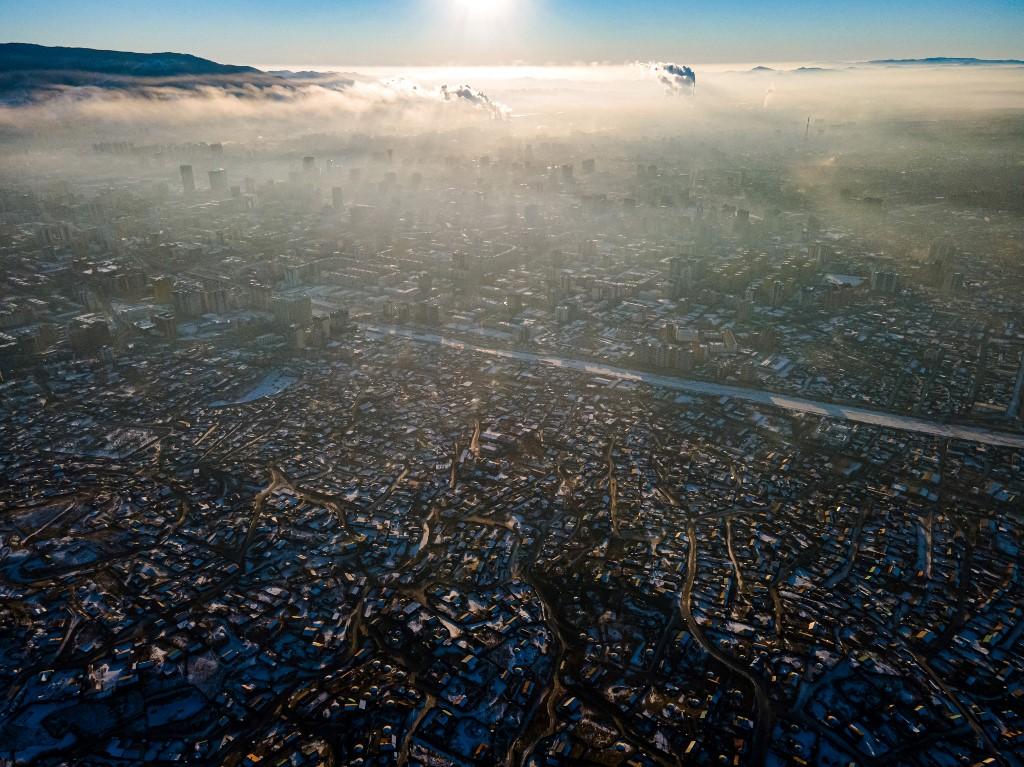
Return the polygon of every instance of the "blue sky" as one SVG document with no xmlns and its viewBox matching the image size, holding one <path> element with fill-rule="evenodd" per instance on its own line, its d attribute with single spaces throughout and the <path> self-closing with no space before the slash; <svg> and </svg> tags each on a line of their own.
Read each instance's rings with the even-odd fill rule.
<svg viewBox="0 0 1024 767">
<path fill-rule="evenodd" d="M 936 55 L 1024 58 L 1024 0 L 851 0 L 842 4 L 821 0 L 729 1 L 690 3 L 649 0 L 622 2 L 599 0 L 204 0 L 0 0 L 0 35 L 4 40 L 146 51 L 169 50 L 189 52 L 227 62 L 260 65 L 401 65 L 608 62 L 655 59 L 676 60 L 690 64 L 858 59 Z"/>
</svg>

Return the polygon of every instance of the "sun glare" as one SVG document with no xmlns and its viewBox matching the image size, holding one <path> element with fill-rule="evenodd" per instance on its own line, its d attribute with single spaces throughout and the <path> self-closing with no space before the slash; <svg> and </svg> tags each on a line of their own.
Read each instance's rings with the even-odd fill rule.
<svg viewBox="0 0 1024 767">
<path fill-rule="evenodd" d="M 512 20 L 517 4 L 516 0 L 449 0 L 452 12 L 458 21 L 462 23 L 469 29 L 475 31 L 483 31 L 492 30 L 495 26 L 507 21 Z"/>
</svg>

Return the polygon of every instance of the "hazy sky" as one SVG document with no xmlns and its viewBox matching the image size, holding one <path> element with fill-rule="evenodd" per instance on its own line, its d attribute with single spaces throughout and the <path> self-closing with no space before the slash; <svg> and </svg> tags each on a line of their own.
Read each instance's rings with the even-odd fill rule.
<svg viewBox="0 0 1024 767">
<path fill-rule="evenodd" d="M 260 65 L 399 65 L 606 62 L 659 59 L 701 63 L 838 60 L 939 55 L 1024 58 L 1024 0 L 852 0 L 842 3 L 819 0 L 723 0 L 695 3 L 659 0 L 357 0 L 0 0 L 0 36 L 9 41 L 133 50 L 188 52 L 230 63 Z"/>
</svg>

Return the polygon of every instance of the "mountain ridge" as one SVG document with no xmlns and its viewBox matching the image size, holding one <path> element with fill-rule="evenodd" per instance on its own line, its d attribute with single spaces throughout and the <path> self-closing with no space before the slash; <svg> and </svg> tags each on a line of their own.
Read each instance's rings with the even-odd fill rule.
<svg viewBox="0 0 1024 767">
<path fill-rule="evenodd" d="M 764 72 L 828 72 L 841 71 L 866 67 L 899 67 L 932 66 L 949 67 L 1024 66 L 1024 59 L 986 59 L 971 57 L 953 57 L 937 56 L 921 58 L 898 58 L 876 59 L 851 63 L 844 66 L 837 65 L 833 67 L 805 65 L 797 68 L 785 70 L 777 70 L 767 66 L 761 65 L 756 66 L 747 71 L 751 73 Z"/>
<path fill-rule="evenodd" d="M 0 73 L 31 72 L 89 72 L 108 75 L 146 77 L 200 76 L 219 75 L 262 74 L 261 70 L 253 67 L 223 64 L 189 54 L 169 52 L 145 53 L 62 46 L 46 46 L 28 43 L 0 43 Z"/>
<path fill-rule="evenodd" d="M 1024 60 L 1018 59 L 986 59 L 971 57 L 950 57 L 939 56 L 935 57 L 899 59 L 895 58 L 871 60 L 863 63 L 878 65 L 902 65 L 906 66 L 921 65 L 983 66 L 1024 66 Z"/>
</svg>

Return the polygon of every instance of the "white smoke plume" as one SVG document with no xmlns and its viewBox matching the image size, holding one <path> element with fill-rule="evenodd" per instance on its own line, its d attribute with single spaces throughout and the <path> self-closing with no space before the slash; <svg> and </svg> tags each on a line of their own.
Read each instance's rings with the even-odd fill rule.
<svg viewBox="0 0 1024 767">
<path fill-rule="evenodd" d="M 490 99 L 487 95 L 466 85 L 451 90 L 447 85 L 441 85 L 441 92 L 445 101 L 457 100 L 461 99 L 488 110 L 495 119 L 505 119 L 510 111 L 503 105 Z"/>
<path fill-rule="evenodd" d="M 659 81 L 665 85 L 671 93 L 680 94 L 690 94 L 695 93 L 696 77 L 694 70 L 688 66 L 671 63 L 651 62 L 644 65 L 656 75 Z"/>
</svg>

